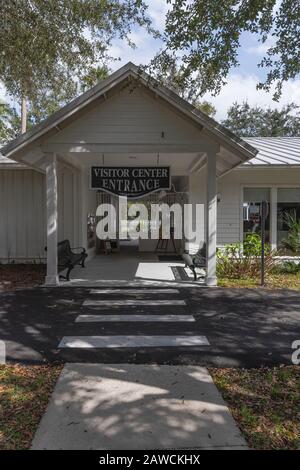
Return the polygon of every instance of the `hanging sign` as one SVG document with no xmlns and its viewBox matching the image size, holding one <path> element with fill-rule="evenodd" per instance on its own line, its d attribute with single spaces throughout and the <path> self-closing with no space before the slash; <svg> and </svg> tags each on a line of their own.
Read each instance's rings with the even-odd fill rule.
<svg viewBox="0 0 300 470">
<path fill-rule="evenodd" d="M 95 189 L 120 196 L 125 196 L 129 198 L 139 198 L 145 195 L 158 191 L 171 189 L 170 171 L 170 167 L 107 167 L 93 166 L 91 169 L 91 189 Z"/>
</svg>

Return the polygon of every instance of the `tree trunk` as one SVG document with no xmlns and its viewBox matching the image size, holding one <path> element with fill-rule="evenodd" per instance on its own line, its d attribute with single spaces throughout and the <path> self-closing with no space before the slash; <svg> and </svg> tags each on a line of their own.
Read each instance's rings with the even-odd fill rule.
<svg viewBox="0 0 300 470">
<path fill-rule="evenodd" d="M 26 98 L 23 94 L 21 104 L 21 133 L 23 134 L 26 132 L 27 128 L 27 105 Z"/>
</svg>

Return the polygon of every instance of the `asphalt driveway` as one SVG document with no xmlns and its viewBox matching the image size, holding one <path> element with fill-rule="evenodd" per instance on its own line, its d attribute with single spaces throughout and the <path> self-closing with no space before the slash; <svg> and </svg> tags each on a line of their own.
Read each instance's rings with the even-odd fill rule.
<svg viewBox="0 0 300 470">
<path fill-rule="evenodd" d="M 80 324 L 75 322 L 76 317 L 81 314 L 91 313 L 82 304 L 88 298 L 90 289 L 61 287 L 50 289 L 42 288 L 21 290 L 14 292 L 0 294 L 0 339 L 5 342 L 8 362 L 30 363 L 53 362 L 79 362 L 159 364 L 193 364 L 209 366 L 257 367 L 267 365 L 291 364 L 292 346 L 293 341 L 300 340 L 300 293 L 296 291 L 282 290 L 203 288 L 181 288 L 175 299 L 185 299 L 186 305 L 176 306 L 176 313 L 180 315 L 192 314 L 196 321 L 188 323 L 167 323 L 105 322 Z M 65 335 L 149 335 L 203 335 L 209 340 L 210 346 L 97 349 L 59 349 L 58 344 Z M 144 315 L 152 313 L 168 315 L 175 313 L 172 304 L 156 307 L 144 305 L 133 308 L 125 304 L 117 309 L 111 308 L 101 309 L 101 314 L 139 314 Z M 175 295 L 158 293 L 154 295 L 144 289 L 143 299 L 172 299 Z M 121 298 L 115 294 L 109 294 L 104 298 L 115 300 Z"/>
</svg>

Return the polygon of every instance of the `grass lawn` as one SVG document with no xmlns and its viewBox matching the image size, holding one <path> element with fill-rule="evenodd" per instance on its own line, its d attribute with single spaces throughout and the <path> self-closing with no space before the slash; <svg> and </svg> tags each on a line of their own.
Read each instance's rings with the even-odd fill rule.
<svg viewBox="0 0 300 470">
<path fill-rule="evenodd" d="M 250 447 L 256 449 L 300 449 L 300 366 L 285 366 L 272 369 L 268 368 L 254 369 L 249 370 L 228 368 L 220 369 L 209 369 L 216 384 L 222 394 Z"/>
<path fill-rule="evenodd" d="M 51 393 L 61 370 L 62 366 L 51 365 L 35 366 L 5 365 L 0 365 L 0 450 L 11 450 L 28 449 L 41 418 L 46 408 Z"/>
<path fill-rule="evenodd" d="M 267 277 L 266 280 L 265 288 L 273 289 L 280 288 L 298 290 L 300 290 L 300 273 L 296 274 L 272 274 Z M 240 279 L 222 278 L 218 277 L 218 285 L 221 287 L 251 288 L 255 288 L 260 286 L 260 282 L 259 279 Z"/>
<path fill-rule="evenodd" d="M 256 449 L 300 449 L 300 366 L 285 366 L 272 369 L 268 368 L 255 369 L 211 368 L 210 372 L 218 388 L 222 394 L 250 447 Z M 41 418 L 45 410 L 51 393 L 62 369 L 61 365 L 26 366 L 14 365 L 1 365 L 0 370 L 0 450 L 11 450 L 28 449 Z"/>
</svg>

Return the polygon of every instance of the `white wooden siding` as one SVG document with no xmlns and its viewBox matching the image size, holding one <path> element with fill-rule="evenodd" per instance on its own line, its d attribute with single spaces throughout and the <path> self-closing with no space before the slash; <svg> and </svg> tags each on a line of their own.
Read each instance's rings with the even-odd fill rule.
<svg viewBox="0 0 300 470">
<path fill-rule="evenodd" d="M 45 185 L 44 176 L 35 171 L 29 169 L 27 170 L 0 170 L 0 259 L 27 259 L 31 258 L 38 259 L 44 257 L 45 235 Z"/>
<path fill-rule="evenodd" d="M 0 260 L 5 261 L 9 260 L 24 261 L 44 259 L 45 255 L 44 247 L 46 246 L 46 207 L 45 176 L 31 169 L 0 170 Z M 58 231 L 58 240 L 69 238 L 72 246 L 78 246 L 80 243 L 79 202 L 78 174 L 66 169 L 58 174 L 58 208 L 59 212 Z"/>
<path fill-rule="evenodd" d="M 63 170 L 59 171 L 58 176 L 58 240 L 69 239 L 72 247 L 81 245 L 81 218 L 79 214 L 80 210 L 79 199 L 81 198 L 79 181 L 80 175 L 76 170 L 73 171 L 65 167 Z"/>
<path fill-rule="evenodd" d="M 300 168 L 253 168 L 246 168 L 234 170 L 218 180 L 218 190 L 220 201 L 218 204 L 217 241 L 219 246 L 229 243 L 240 241 L 241 237 L 241 228 L 242 224 L 241 215 L 241 200 L 242 188 L 245 186 L 261 186 L 268 187 L 281 186 L 300 187 Z"/>
<path fill-rule="evenodd" d="M 49 139 L 47 143 L 78 143 L 127 144 L 132 143 L 139 144 L 188 144 L 199 143 L 199 151 L 204 138 L 196 126 L 172 111 L 159 100 L 149 96 L 142 88 L 137 88 L 131 93 L 126 89 L 110 98 L 105 102 L 100 103 L 96 108 L 85 114 L 83 118 L 76 121 Z"/>
</svg>

